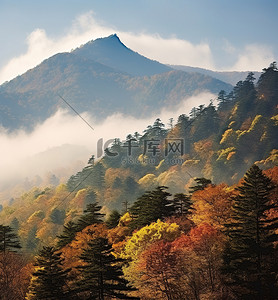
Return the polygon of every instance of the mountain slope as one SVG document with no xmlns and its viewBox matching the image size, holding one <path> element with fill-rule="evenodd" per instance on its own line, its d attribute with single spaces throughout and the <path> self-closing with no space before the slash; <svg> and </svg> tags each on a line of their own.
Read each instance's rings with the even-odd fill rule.
<svg viewBox="0 0 278 300">
<path fill-rule="evenodd" d="M 176 70 L 161 73 L 162 69 L 168 70 L 169 68 L 161 64 L 154 62 L 135 53 L 121 44 L 117 37 L 111 36 L 105 39 L 88 44 L 70 53 L 63 53 L 57 54 L 46 60 L 36 67 L 11 81 L 0 86 L 0 124 L 6 128 L 12 130 L 22 127 L 32 129 L 38 122 L 42 122 L 52 115 L 59 106 L 65 107 L 58 95 L 63 96 L 80 113 L 87 111 L 100 120 L 116 112 L 131 115 L 136 117 L 149 116 L 160 111 L 165 106 L 177 105 L 186 98 L 200 92 L 208 91 L 216 94 L 222 89 L 227 91 L 231 90 L 232 86 L 209 76 L 201 74 L 192 74 Z M 134 66 L 142 65 L 144 69 L 137 68 L 141 72 L 145 70 L 154 72 L 157 67 L 157 74 L 149 76 L 134 76 L 123 70 L 126 65 L 115 57 L 127 57 L 127 61 L 132 61 Z M 107 49 L 102 54 L 102 61 L 106 56 L 109 67 L 88 57 L 91 49 L 93 54 L 96 48 L 94 44 L 101 45 L 100 49 Z M 113 45 L 120 44 L 116 46 L 118 55 L 113 54 Z M 121 64 L 121 70 L 115 68 L 117 64 Z M 83 55 L 85 48 L 88 55 Z M 110 65 L 114 63 L 114 67 Z"/>
<path fill-rule="evenodd" d="M 156 61 L 147 58 L 133 51 L 125 46 L 120 40 L 116 34 L 115 34 L 105 38 L 101 38 L 91 41 L 84 45 L 79 48 L 75 49 L 72 53 L 85 58 L 90 59 L 127 73 L 136 76 L 148 76 L 161 73 L 167 72 L 173 69 Z"/>
<path fill-rule="evenodd" d="M 195 67 L 186 66 L 178 65 L 170 65 L 173 69 L 180 70 L 191 73 L 199 73 L 216 78 L 217 79 L 223 81 L 232 85 L 236 85 L 237 81 L 244 81 L 250 71 L 239 71 L 241 72 L 233 71 L 214 71 L 206 69 Z M 254 77 L 258 80 L 259 77 L 261 73 L 259 72 L 252 72 L 254 73 Z"/>
</svg>

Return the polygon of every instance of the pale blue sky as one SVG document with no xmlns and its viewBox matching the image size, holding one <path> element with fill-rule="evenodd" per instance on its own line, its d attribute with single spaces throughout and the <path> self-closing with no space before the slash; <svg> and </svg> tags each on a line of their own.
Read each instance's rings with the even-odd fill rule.
<svg viewBox="0 0 278 300">
<path fill-rule="evenodd" d="M 82 42 L 111 33 L 116 32 L 124 43 L 131 48 L 151 58 L 167 63 L 184 64 L 214 69 L 238 69 L 259 70 L 278 58 L 278 40 L 275 35 L 278 25 L 277 11 L 278 7 L 278 1 L 274 0 L 174 0 L 74 0 L 50 0 L 46 1 L 30 0 L 0 0 L 0 82 L 8 79 L 35 65 L 43 59 L 53 54 L 49 48 L 59 51 L 68 51 L 67 47 L 56 44 L 65 37 L 71 38 L 71 47 L 77 47 L 80 39 L 73 40 L 85 32 Z M 27 38 L 37 29 L 41 29 L 44 35 L 36 35 L 28 45 Z M 7 65 L 11 59 L 24 55 L 24 59 L 14 61 L 14 65 Z M 95 28 L 90 37 L 90 29 Z M 47 45 L 42 44 L 47 39 Z M 17 71 L 16 66 L 22 66 Z M 37 58 L 32 61 L 32 57 Z"/>
</svg>

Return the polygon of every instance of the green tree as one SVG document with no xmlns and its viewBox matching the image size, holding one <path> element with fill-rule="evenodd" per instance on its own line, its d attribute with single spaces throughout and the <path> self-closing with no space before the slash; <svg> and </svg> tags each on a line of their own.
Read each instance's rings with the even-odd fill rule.
<svg viewBox="0 0 278 300">
<path fill-rule="evenodd" d="M 88 161 L 89 166 L 90 165 L 94 165 L 95 161 L 95 157 L 93 154 Z"/>
<path fill-rule="evenodd" d="M 64 220 L 66 216 L 65 210 L 63 209 L 60 210 L 56 208 L 54 208 L 51 212 L 50 217 L 51 221 L 55 224 L 61 225 L 64 224 Z"/>
<path fill-rule="evenodd" d="M 92 176 L 89 177 L 89 181 L 88 184 L 91 185 L 96 188 L 99 189 L 103 188 L 105 182 L 104 178 L 105 174 L 105 169 L 102 163 L 100 161 L 93 166 L 93 172 Z"/>
<path fill-rule="evenodd" d="M 206 107 L 202 105 L 199 106 L 196 112 L 196 117 L 192 125 L 191 134 L 192 132 L 192 139 L 193 141 L 197 141 L 208 138 L 209 137 L 214 134 L 217 134 L 219 129 L 219 117 L 215 106 L 211 103 Z"/>
<path fill-rule="evenodd" d="M 183 114 L 179 116 L 178 119 L 176 126 L 178 132 L 176 135 L 177 138 L 183 138 L 185 141 L 184 145 L 184 149 L 185 153 L 189 153 L 192 140 L 191 139 L 191 135 L 190 133 L 192 125 L 195 122 L 192 120 L 190 120 L 188 116 L 184 114 Z"/>
<path fill-rule="evenodd" d="M 128 176 L 124 181 L 123 184 L 123 188 L 125 193 L 130 196 L 130 195 L 135 194 L 138 189 L 138 184 L 132 177 Z"/>
<path fill-rule="evenodd" d="M 87 191 L 84 201 L 84 206 L 85 208 L 88 204 L 92 203 L 95 203 L 97 198 L 97 196 L 94 190 L 90 187 L 87 190 Z"/>
<path fill-rule="evenodd" d="M 71 242 L 75 237 L 77 230 L 77 226 L 74 222 L 70 221 L 69 222 L 65 224 L 63 230 L 62 234 L 58 236 L 58 239 L 57 246 L 59 249 L 65 246 Z"/>
<path fill-rule="evenodd" d="M 122 187 L 122 180 L 118 177 L 116 177 L 112 185 L 113 190 L 114 189 L 117 189 Z"/>
<path fill-rule="evenodd" d="M 173 205 L 175 210 L 175 214 L 179 216 L 187 216 L 191 214 L 192 206 L 193 203 L 192 202 L 189 196 L 186 195 L 182 193 L 178 193 L 174 195 L 173 201 Z"/>
<path fill-rule="evenodd" d="M 257 87 L 258 93 L 258 97 L 256 105 L 256 110 L 257 114 L 261 114 L 267 116 L 272 114 L 276 111 L 277 113 L 278 91 L 278 71 L 276 62 L 272 62 L 268 68 L 263 69 L 263 72 L 260 77 L 258 81 Z"/>
<path fill-rule="evenodd" d="M 34 251 L 37 247 L 40 241 L 36 234 L 37 232 L 37 226 L 35 225 L 29 230 L 25 244 L 26 248 L 29 250 Z"/>
<path fill-rule="evenodd" d="M 63 260 L 61 257 L 61 253 L 55 251 L 53 247 L 46 246 L 39 253 L 34 264 L 36 268 L 32 275 L 31 281 L 28 292 L 26 298 L 28 300 L 47 300 L 70 299 L 69 292 L 66 287 L 66 285 L 69 269 L 63 269 Z"/>
<path fill-rule="evenodd" d="M 15 234 L 13 229 L 10 226 L 0 225 L 0 252 L 13 251 L 21 248 L 17 234 Z"/>
<path fill-rule="evenodd" d="M 118 225 L 121 215 L 117 210 L 113 210 L 109 216 L 105 223 L 106 223 L 107 227 L 110 229 L 114 228 Z"/>
<path fill-rule="evenodd" d="M 194 180 L 196 183 L 196 185 L 189 188 L 190 193 L 192 194 L 197 191 L 200 190 L 204 190 L 209 184 L 213 184 L 212 183 L 210 179 L 203 178 L 205 177 L 197 178 L 198 177 L 194 178 Z"/>
<path fill-rule="evenodd" d="M 97 299 L 101 300 L 114 298 L 119 299 L 135 299 L 135 298 L 127 296 L 125 293 L 134 289 L 127 286 L 128 282 L 124 279 L 121 267 L 122 259 L 117 259 L 111 254 L 112 248 L 107 239 L 103 238 L 97 238 L 88 243 L 88 248 L 84 250 L 80 258 L 85 262 L 85 265 L 79 267 L 81 280 L 77 282 L 77 287 L 76 291 L 81 295 L 85 295 L 86 299 Z"/>
<path fill-rule="evenodd" d="M 18 219 L 15 217 L 14 217 L 10 224 L 10 226 L 14 231 L 16 234 L 18 231 L 20 226 L 19 223 Z"/>
<path fill-rule="evenodd" d="M 275 269 L 277 272 L 277 249 L 275 250 L 273 242 L 278 240 L 274 230 L 278 228 L 277 218 L 270 218 L 267 214 L 273 206 L 269 204 L 269 196 L 274 187 L 270 179 L 264 175 L 260 169 L 254 164 L 245 175 L 243 183 L 237 189 L 240 193 L 235 197 L 232 209 L 232 221 L 226 225 L 229 239 L 224 257 L 224 271 L 229 278 L 228 282 L 240 299 L 275 299 L 278 293 L 277 286 L 277 282 L 275 282 Z"/>
<path fill-rule="evenodd" d="M 172 195 L 166 191 L 167 187 L 163 186 L 158 186 L 155 190 L 146 192 L 140 197 L 135 202 L 130 209 L 130 212 L 134 220 L 130 223 L 132 229 L 140 228 L 158 220 L 158 218 L 162 220 L 174 214 L 174 207 L 169 199 L 169 197 Z"/>
<path fill-rule="evenodd" d="M 102 218 L 104 217 L 104 214 L 100 213 L 100 211 L 102 208 L 103 207 L 99 206 L 97 202 L 96 203 L 92 203 L 88 204 L 85 210 L 84 209 L 84 214 L 81 216 L 77 222 L 77 231 L 81 231 L 86 227 L 93 224 L 98 224 L 103 222 Z"/>
<path fill-rule="evenodd" d="M 254 116 L 254 109 L 250 109 L 250 108 L 254 108 L 256 99 L 256 90 L 254 84 L 255 79 L 254 77 L 254 73 L 250 72 L 244 81 L 239 81 L 236 85 L 233 90 L 236 104 L 235 109 L 236 113 L 233 115 L 233 119 L 236 123 L 236 129 L 239 129 L 243 122 L 249 117 L 253 118 Z"/>
</svg>

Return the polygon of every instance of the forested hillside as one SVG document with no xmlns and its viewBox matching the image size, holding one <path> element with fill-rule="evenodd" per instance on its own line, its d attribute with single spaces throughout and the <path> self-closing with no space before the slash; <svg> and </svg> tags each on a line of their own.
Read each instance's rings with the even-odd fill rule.
<svg viewBox="0 0 278 300">
<path fill-rule="evenodd" d="M 129 133 L 124 141 L 116 140 L 104 150 L 104 157 L 98 158 L 92 154 L 86 167 L 71 176 L 65 184 L 56 183 L 45 187 L 35 187 L 1 207 L 0 248 L 0 272 L 2 276 L 0 284 L 2 299 L 64 299 L 166 299 L 171 300 L 190 299 L 276 299 L 278 292 L 277 280 L 278 186 L 278 71 L 275 62 L 264 69 L 256 85 L 252 72 L 242 81 L 238 82 L 231 92 L 219 91 L 217 103 L 212 102 L 207 106 L 193 107 L 189 115 L 181 114 L 175 125 L 171 118 L 166 126 L 159 118 L 142 133 Z"/>
</svg>

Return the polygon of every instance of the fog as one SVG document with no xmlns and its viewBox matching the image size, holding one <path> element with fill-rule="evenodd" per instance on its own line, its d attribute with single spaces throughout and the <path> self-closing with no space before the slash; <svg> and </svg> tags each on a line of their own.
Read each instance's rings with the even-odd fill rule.
<svg viewBox="0 0 278 300">
<path fill-rule="evenodd" d="M 200 94 L 183 100 L 179 106 L 171 109 L 162 108 L 161 112 L 145 119 L 138 119 L 117 113 L 108 117 L 101 123 L 97 123 L 92 116 L 86 113 L 81 115 L 93 128 L 92 130 L 80 117 L 65 110 L 60 110 L 44 122 L 37 125 L 31 133 L 20 130 L 12 133 L 8 133 L 2 128 L 0 132 L 0 193 L 23 181 L 28 177 L 30 180 L 37 175 L 42 177 L 51 172 L 64 181 L 74 172 L 80 170 L 86 165 L 89 158 L 93 153 L 97 158 L 97 141 L 102 137 L 104 142 L 110 139 L 118 138 L 123 139 L 130 133 L 139 132 L 141 134 L 148 125 L 152 125 L 155 119 L 159 117 L 167 127 L 170 118 L 174 118 L 174 124 L 180 114 L 187 113 L 195 106 L 202 104 L 208 104 L 211 99 L 215 99 L 215 95 L 208 93 L 202 93 Z"/>
</svg>

